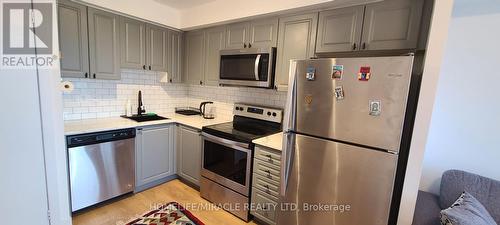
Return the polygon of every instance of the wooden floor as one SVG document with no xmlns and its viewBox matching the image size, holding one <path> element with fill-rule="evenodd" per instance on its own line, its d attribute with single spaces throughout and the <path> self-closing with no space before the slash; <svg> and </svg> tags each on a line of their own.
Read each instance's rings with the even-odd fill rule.
<svg viewBox="0 0 500 225">
<path fill-rule="evenodd" d="M 95 208 L 86 211 L 73 216 L 73 225 L 115 225 L 122 224 L 131 219 L 138 217 L 142 214 L 149 211 L 158 204 L 163 204 L 174 201 L 182 205 L 199 204 L 210 204 L 205 199 L 201 198 L 198 191 L 186 185 L 178 180 L 174 180 L 156 187 Z M 256 225 L 254 222 L 247 223 L 241 220 L 229 213 L 220 209 L 215 210 L 188 210 L 195 216 L 207 225 Z"/>
</svg>

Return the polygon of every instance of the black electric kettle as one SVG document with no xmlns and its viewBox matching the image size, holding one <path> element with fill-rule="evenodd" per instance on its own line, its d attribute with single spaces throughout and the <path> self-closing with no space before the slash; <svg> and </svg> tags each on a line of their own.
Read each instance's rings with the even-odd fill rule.
<svg viewBox="0 0 500 225">
<path fill-rule="evenodd" d="M 206 105 L 209 104 L 213 104 L 213 102 L 209 101 L 205 102 L 201 102 L 199 108 L 199 110 L 204 119 L 214 119 L 214 116 L 212 115 L 206 115 L 205 108 Z"/>
</svg>

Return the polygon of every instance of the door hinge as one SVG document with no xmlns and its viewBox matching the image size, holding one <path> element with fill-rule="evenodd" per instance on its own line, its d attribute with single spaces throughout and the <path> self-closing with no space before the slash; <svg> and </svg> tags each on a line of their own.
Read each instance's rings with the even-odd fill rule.
<svg viewBox="0 0 500 225">
<path fill-rule="evenodd" d="M 47 212 L 47 216 L 49 224 L 51 224 L 51 214 L 49 210 Z"/>
</svg>

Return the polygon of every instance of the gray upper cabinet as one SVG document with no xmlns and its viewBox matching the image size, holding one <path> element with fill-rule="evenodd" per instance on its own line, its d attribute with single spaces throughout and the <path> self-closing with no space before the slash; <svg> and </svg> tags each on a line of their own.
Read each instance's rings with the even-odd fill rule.
<svg viewBox="0 0 500 225">
<path fill-rule="evenodd" d="M 169 41 L 169 32 L 167 29 L 153 25 L 140 21 L 127 18 L 121 17 L 120 22 L 121 66 L 123 68 L 159 71 L 168 72 L 169 62 L 172 53 L 171 44 Z"/>
<path fill-rule="evenodd" d="M 58 12 L 59 42 L 61 54 L 61 76 L 64 77 L 87 78 L 89 74 L 88 41 L 87 26 L 87 7 L 66 1 L 60 1 L 58 4 Z"/>
<path fill-rule="evenodd" d="M 255 48 L 263 48 L 276 47 L 277 43 L 278 29 L 278 18 L 271 18 L 273 19 L 268 19 L 253 21 L 250 24 L 249 39 L 249 43 L 248 47 Z"/>
<path fill-rule="evenodd" d="M 123 17 L 120 17 L 120 29 L 121 55 L 121 68 L 138 69 L 145 69 L 146 61 L 146 52 L 145 23 L 140 21 L 135 20 Z"/>
<path fill-rule="evenodd" d="M 90 60 L 90 72 L 93 78 L 100 79 L 120 79 L 120 68 L 119 33 L 119 16 L 111 13 L 91 8 L 88 8 L 88 28 Z"/>
<path fill-rule="evenodd" d="M 146 57 L 148 70 L 161 71 L 167 71 L 167 51 L 170 51 L 167 48 L 167 30 L 163 28 L 152 25 L 146 24 L 146 34 L 147 42 L 146 40 L 147 49 L 146 53 L 147 53 Z"/>
<path fill-rule="evenodd" d="M 238 23 L 227 25 L 226 30 L 226 49 L 256 48 L 261 48 L 276 47 L 278 30 L 278 18 L 272 18 L 270 19 L 254 20 L 256 21 Z"/>
<path fill-rule="evenodd" d="M 188 84 L 197 84 L 202 85 L 204 78 L 204 70 L 205 54 L 204 56 L 205 46 L 204 31 L 192 31 L 186 33 L 185 38 L 185 44 L 184 69 L 185 79 Z"/>
<path fill-rule="evenodd" d="M 216 28 L 207 29 L 205 32 L 205 37 L 206 45 L 205 43 L 206 51 L 205 56 L 206 60 L 205 65 L 205 72 L 204 76 L 206 85 L 212 85 L 216 86 L 218 85 L 220 70 L 219 71 L 220 65 L 220 50 L 224 49 L 225 45 L 225 27 L 214 27 Z"/>
<path fill-rule="evenodd" d="M 202 140 L 201 136 L 200 131 L 182 126 L 178 126 L 177 133 L 177 140 L 176 144 L 177 150 L 177 172 L 179 176 L 192 183 L 199 186 L 200 173 L 201 169 L 202 147 Z"/>
<path fill-rule="evenodd" d="M 382 2 L 366 5 L 362 43 L 362 49 L 371 50 L 411 49 L 417 48 L 423 5 L 424 0 L 387 0 Z"/>
<path fill-rule="evenodd" d="M 169 75 L 169 83 L 178 83 L 182 82 L 182 75 L 181 77 L 182 69 L 182 57 L 183 45 L 182 47 L 183 40 L 183 36 L 182 32 L 170 31 L 168 34 L 168 49 L 170 49 L 168 58 L 167 56 L 168 62 L 167 71 Z"/>
<path fill-rule="evenodd" d="M 320 12 L 319 17 L 317 38 L 316 45 L 316 52 L 320 53 L 329 52 L 342 52 L 358 50 L 360 46 L 363 24 L 363 18 L 365 6 L 357 6 L 355 7 L 351 7 L 331 10 L 329 11 Z"/>
<path fill-rule="evenodd" d="M 246 48 L 248 44 L 248 36 L 249 28 L 250 24 L 247 22 L 243 22 L 245 23 L 241 23 L 231 24 L 227 26 L 226 37 L 226 44 L 225 48 L 228 49 L 237 49 Z"/>
<path fill-rule="evenodd" d="M 277 90 L 285 90 L 288 84 L 289 71 L 290 67 L 290 60 L 297 59 L 307 59 L 314 56 L 315 45 L 318 16 L 317 12 L 309 14 L 280 18 L 279 27 L 276 72 L 275 82 Z"/>
</svg>

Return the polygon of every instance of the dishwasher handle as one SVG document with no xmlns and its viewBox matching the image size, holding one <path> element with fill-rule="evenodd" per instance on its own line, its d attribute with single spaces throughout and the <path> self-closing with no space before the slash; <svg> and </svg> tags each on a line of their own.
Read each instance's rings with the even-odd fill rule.
<svg viewBox="0 0 500 225">
<path fill-rule="evenodd" d="M 117 130 L 109 131 L 94 133 L 85 134 L 69 136 L 67 138 L 67 147 L 70 148 L 89 145 L 115 141 L 133 138 L 137 135 L 135 129 L 124 129 L 122 130 Z"/>
</svg>

